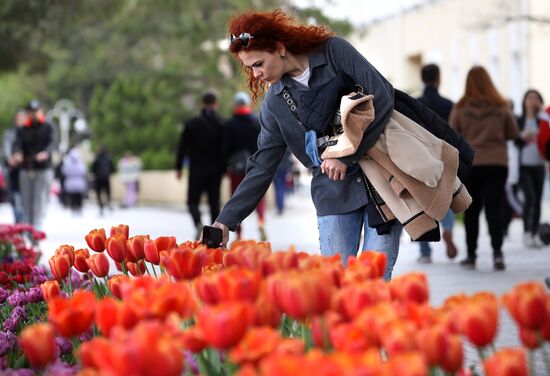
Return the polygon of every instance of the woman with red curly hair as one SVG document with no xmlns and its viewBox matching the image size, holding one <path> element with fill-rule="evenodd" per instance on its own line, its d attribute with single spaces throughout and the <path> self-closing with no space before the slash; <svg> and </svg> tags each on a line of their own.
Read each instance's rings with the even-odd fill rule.
<svg viewBox="0 0 550 376">
<path fill-rule="evenodd" d="M 340 253 L 344 261 L 359 250 L 362 230 L 364 234 L 362 250 L 376 250 L 386 252 L 388 259 L 385 278 L 389 280 L 397 257 L 402 226 L 398 223 L 382 228 L 373 229 L 373 219 L 367 214 L 368 200 L 363 175 L 356 162 L 375 143 L 385 126 L 394 107 L 394 93 L 391 84 L 347 41 L 336 36 L 326 26 L 301 24 L 280 10 L 269 12 L 253 11 L 238 15 L 230 21 L 229 32 L 231 40 L 230 50 L 246 71 L 249 86 L 255 101 L 261 95 L 265 95 L 260 111 L 261 132 L 258 141 L 258 151 L 248 160 L 246 177 L 223 209 L 213 226 L 223 229 L 224 245 L 228 242 L 228 230 L 234 231 L 238 224 L 251 213 L 268 188 L 286 149 L 290 150 L 304 166 L 312 170 L 311 194 L 317 212 L 321 255 Z M 317 148 L 340 121 L 335 120 L 341 97 L 353 91 L 358 84 L 369 94 L 373 94 L 376 117 L 365 133 L 356 153 L 348 157 L 320 160 Z"/>
</svg>

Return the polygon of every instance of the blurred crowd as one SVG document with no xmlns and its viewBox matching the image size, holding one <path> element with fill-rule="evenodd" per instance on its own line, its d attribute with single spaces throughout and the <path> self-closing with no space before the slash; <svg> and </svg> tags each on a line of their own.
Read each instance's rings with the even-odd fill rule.
<svg viewBox="0 0 550 376">
<path fill-rule="evenodd" d="M 482 67 L 474 67 L 468 74 L 464 95 L 456 105 L 438 92 L 441 80 L 438 65 L 430 64 L 423 67 L 421 74 L 425 87 L 419 100 L 444 119 L 472 145 L 476 152 L 469 181 L 465 184 L 474 201 L 463 217 L 466 234 L 467 257 L 460 262 L 463 267 L 475 267 L 480 212 L 484 210 L 494 254 L 495 269 L 505 269 L 501 248 L 513 218 L 523 221 L 525 247 L 540 248 L 550 243 L 550 225 L 541 224 L 543 192 L 550 155 L 550 107 L 546 107 L 542 95 L 535 88 L 524 92 L 522 104 L 514 117 L 511 102 L 495 88 L 487 71 Z M 105 146 L 99 146 L 90 164 L 77 144 L 56 158 L 56 128 L 46 120 L 40 101 L 34 100 L 14 114 L 13 126 L 5 130 L 3 137 L 3 159 L 0 185 L 3 189 L 1 199 L 10 203 L 13 211 L 14 222 L 31 224 L 40 230 L 52 190 L 56 194 L 61 204 L 77 215 L 81 213 L 84 200 L 93 196 L 101 214 L 113 208 L 111 193 L 111 177 L 116 171 L 125 190 L 119 207 L 133 207 L 138 204 L 139 180 L 142 164 L 138 156 L 127 151 L 116 165 Z M 206 193 L 211 222 L 216 219 L 220 211 L 220 193 L 222 179 L 226 174 L 230 182 L 230 196 L 237 190 L 247 171 L 247 164 L 253 163 L 249 158 L 256 152 L 261 123 L 252 109 L 250 96 L 242 91 L 234 95 L 231 115 L 225 120 L 219 113 L 219 100 L 214 92 L 207 92 L 201 97 L 202 109 L 198 115 L 184 122 L 175 156 L 176 178 L 183 178 L 183 168 L 187 167 L 188 207 L 199 238 L 204 221 L 200 211 L 201 196 Z M 292 154 L 287 150 L 273 179 L 275 212 L 281 216 L 285 210 L 285 198 L 298 184 L 301 170 Z M 454 214 L 450 211 L 441 223 L 442 235 L 449 258 L 455 258 L 458 252 L 453 238 Z M 266 198 L 257 203 L 258 239 L 268 240 L 266 229 Z M 430 242 L 420 242 L 418 263 L 432 263 Z M 239 239 L 243 230 L 238 226 L 236 230 Z"/>
</svg>

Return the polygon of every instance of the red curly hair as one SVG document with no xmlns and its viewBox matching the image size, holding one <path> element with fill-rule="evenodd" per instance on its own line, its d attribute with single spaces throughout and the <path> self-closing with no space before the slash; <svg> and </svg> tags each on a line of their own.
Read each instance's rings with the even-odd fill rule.
<svg viewBox="0 0 550 376">
<path fill-rule="evenodd" d="M 282 43 L 288 51 L 294 54 L 307 54 L 318 47 L 335 33 L 325 26 L 300 24 L 292 17 L 278 9 L 270 12 L 249 11 L 232 18 L 229 23 L 229 35 L 239 36 L 242 32 L 251 34 L 254 38 L 250 40 L 248 45 L 245 49 L 240 40 L 236 39 L 230 46 L 230 50 L 238 61 L 238 53 L 243 50 L 258 50 L 272 53 L 277 50 L 277 42 Z M 267 86 L 253 75 L 252 69 L 245 68 L 248 78 L 248 83 L 255 103 L 259 95 L 265 92 Z"/>
<path fill-rule="evenodd" d="M 464 94 L 457 104 L 457 108 L 463 107 L 464 105 L 468 104 L 484 102 L 491 105 L 495 105 L 499 106 L 508 104 L 507 100 L 500 94 L 494 85 L 487 70 L 481 66 L 474 66 L 469 70 L 466 81 L 465 92 Z"/>
</svg>

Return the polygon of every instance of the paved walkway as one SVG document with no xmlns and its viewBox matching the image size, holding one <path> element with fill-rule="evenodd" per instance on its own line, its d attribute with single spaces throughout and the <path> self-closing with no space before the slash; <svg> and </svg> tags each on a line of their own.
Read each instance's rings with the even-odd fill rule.
<svg viewBox="0 0 550 376">
<path fill-rule="evenodd" d="M 536 250 L 525 249 L 522 245 L 522 223 L 517 220 L 512 222 L 509 235 L 503 247 L 507 268 L 504 272 L 493 272 L 490 241 L 484 219 L 480 232 L 478 265 L 476 270 L 465 270 L 456 263 L 465 256 L 464 227 L 460 224 L 456 223 L 454 237 L 459 250 L 459 256 L 453 261 L 447 259 L 443 243 L 433 243 L 433 264 L 421 265 L 416 262 L 418 255 L 418 245 L 410 241 L 404 233 L 402 237 L 400 255 L 394 271 L 395 276 L 412 271 L 420 271 L 426 273 L 429 280 L 431 303 L 435 306 L 440 305 L 447 296 L 462 292 L 469 294 L 479 291 L 488 290 L 500 295 L 521 281 L 532 280 L 542 281 L 550 275 L 550 247 Z M 130 225 L 130 235 L 148 234 L 154 237 L 165 235 L 176 236 L 179 242 L 193 238 L 195 232 L 190 216 L 184 207 L 170 208 L 147 206 L 129 209 L 116 209 L 100 217 L 97 207 L 91 204 L 86 205 L 82 215 L 76 216 L 59 206 L 54 198 L 50 205 L 44 227 L 48 238 L 40 244 L 44 253 L 43 264 L 60 244 L 71 244 L 77 247 L 85 247 L 84 235 L 91 229 L 103 227 L 108 230 L 110 226 L 122 223 Z M 275 251 L 287 249 L 293 244 L 296 249 L 318 254 L 318 239 L 315 213 L 309 195 L 309 188 L 303 188 L 288 198 L 286 212 L 279 217 L 274 211 L 268 211 L 266 219 L 266 227 L 269 238 Z M 497 347 L 518 345 L 516 327 L 504 313 L 497 341 Z M 243 237 L 255 239 L 258 237 L 255 212 L 243 224 Z M 3 203 L 0 207 L 0 224 L 12 221 L 10 208 Z M 550 221 L 550 201 L 546 201 L 543 210 L 543 221 Z M 468 359 L 476 356 L 473 351 L 468 350 Z M 202 221 L 209 222 L 205 215 Z"/>
</svg>

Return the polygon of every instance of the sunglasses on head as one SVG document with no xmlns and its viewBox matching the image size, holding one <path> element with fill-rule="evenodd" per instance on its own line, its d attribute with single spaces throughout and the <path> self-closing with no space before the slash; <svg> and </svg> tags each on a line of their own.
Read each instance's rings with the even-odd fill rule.
<svg viewBox="0 0 550 376">
<path fill-rule="evenodd" d="M 238 37 L 233 34 L 230 35 L 230 42 L 231 44 L 235 42 L 236 40 L 240 40 L 241 44 L 243 48 L 247 48 L 249 46 L 250 40 L 254 38 L 250 33 L 241 33 Z"/>
</svg>

